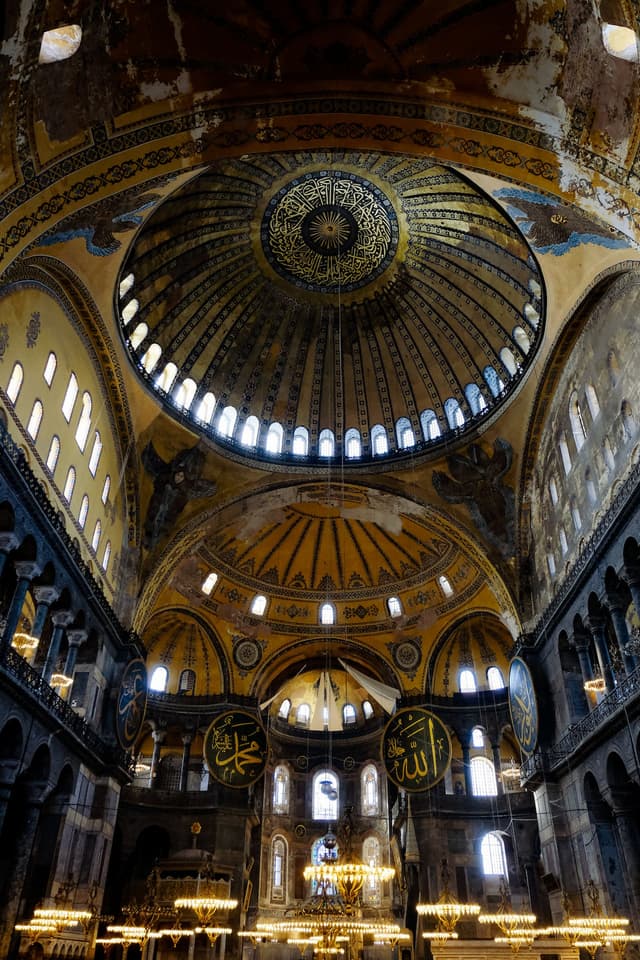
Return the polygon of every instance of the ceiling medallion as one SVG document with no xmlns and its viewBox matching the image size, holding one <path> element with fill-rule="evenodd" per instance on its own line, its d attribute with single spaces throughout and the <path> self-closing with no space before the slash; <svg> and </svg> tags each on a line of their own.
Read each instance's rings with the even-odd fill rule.
<svg viewBox="0 0 640 960">
<path fill-rule="evenodd" d="M 275 271 L 297 287 L 319 293 L 350 292 L 366 285 L 378 277 L 391 263 L 398 245 L 398 223 L 392 203 L 379 187 L 354 173 L 334 170 L 324 170 L 308 173 L 291 181 L 280 189 L 267 205 L 261 225 L 261 242 L 265 257 Z"/>
</svg>

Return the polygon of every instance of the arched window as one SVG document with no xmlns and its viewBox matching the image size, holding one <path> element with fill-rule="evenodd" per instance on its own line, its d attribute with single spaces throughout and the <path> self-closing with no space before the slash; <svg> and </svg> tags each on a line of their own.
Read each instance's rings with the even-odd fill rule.
<svg viewBox="0 0 640 960">
<path fill-rule="evenodd" d="M 445 575 L 440 575 L 438 578 L 438 582 L 444 596 L 448 598 L 452 596 L 454 592 L 450 582 Z"/>
<path fill-rule="evenodd" d="M 156 343 L 152 343 L 143 355 L 140 362 L 143 368 L 147 374 L 151 374 L 157 365 L 160 359 L 162 353 L 162 349 L 160 345 Z M 157 380 L 155 385 L 158 385 Z"/>
<path fill-rule="evenodd" d="M 76 473 L 74 468 L 72 465 L 68 470 L 63 491 L 63 496 L 67 503 L 70 503 L 73 493 L 76 477 Z"/>
<path fill-rule="evenodd" d="M 267 605 L 267 600 L 266 596 L 262 595 L 256 595 L 253 599 L 250 610 L 253 615 L 258 616 L 263 616 L 265 612 Z"/>
<path fill-rule="evenodd" d="M 600 406 L 596 391 L 592 384 L 587 384 L 585 391 L 587 402 L 592 420 L 596 419 L 600 411 Z"/>
<path fill-rule="evenodd" d="M 537 329 L 540 317 L 540 313 L 532 303 L 526 303 L 523 309 L 523 313 L 524 317 L 533 328 Z"/>
<path fill-rule="evenodd" d="M 20 363 L 15 363 L 11 373 L 7 387 L 7 396 L 10 402 L 14 404 L 17 400 L 22 385 L 24 374 L 22 366 Z"/>
<path fill-rule="evenodd" d="M 185 378 L 178 388 L 175 395 L 175 404 L 179 409 L 189 410 L 193 401 L 198 386 L 192 378 Z"/>
<path fill-rule="evenodd" d="M 504 843 L 499 833 L 492 832 L 485 835 L 482 839 L 480 848 L 482 863 L 482 871 L 485 876 L 495 876 L 508 877 Z"/>
<path fill-rule="evenodd" d="M 575 498 L 572 498 L 570 504 L 571 513 L 574 526 L 576 531 L 580 530 L 582 526 L 581 516 L 577 502 Z"/>
<path fill-rule="evenodd" d="M 245 421 L 243 425 L 240 439 L 241 445 L 248 447 L 255 447 L 257 443 L 259 428 L 259 422 L 257 417 L 251 414 Z"/>
<path fill-rule="evenodd" d="M 278 836 L 273 839 L 272 844 L 271 867 L 271 900 L 276 901 L 285 901 L 286 854 L 286 842 L 283 837 Z"/>
<path fill-rule="evenodd" d="M 178 688 L 178 693 L 183 694 L 192 694 L 195 689 L 196 677 L 195 670 L 188 668 L 182 670 L 180 674 Z"/>
<path fill-rule="evenodd" d="M 98 548 L 101 536 L 101 522 L 98 518 L 95 525 L 92 540 L 92 548 L 95 553 Z"/>
<path fill-rule="evenodd" d="M 76 441 L 81 452 L 84 452 L 91 423 L 92 401 L 91 395 L 88 391 L 84 391 L 82 398 L 82 409 L 75 434 Z"/>
<path fill-rule="evenodd" d="M 596 488 L 590 468 L 587 468 L 585 472 L 585 486 L 590 503 L 595 504 L 598 498 Z"/>
<path fill-rule="evenodd" d="M 367 720 L 374 716 L 374 710 L 372 705 L 369 700 L 364 700 L 362 703 L 363 714 L 366 721 Z"/>
<path fill-rule="evenodd" d="M 201 590 L 205 595 L 209 596 L 218 580 L 218 574 L 212 571 L 207 576 L 204 581 L 202 585 Z"/>
<path fill-rule="evenodd" d="M 512 335 L 514 342 L 516 343 L 522 354 L 527 355 L 530 349 L 530 341 L 524 328 L 520 326 L 516 326 L 513 330 Z"/>
<path fill-rule="evenodd" d="M 132 350 L 136 350 L 144 340 L 148 333 L 148 325 L 142 322 L 137 324 L 129 339 L 129 343 Z"/>
<path fill-rule="evenodd" d="M 58 436 L 54 435 L 52 438 L 47 457 L 46 464 L 47 468 L 52 476 L 55 472 L 56 466 L 58 461 L 60 449 L 60 441 Z"/>
<path fill-rule="evenodd" d="M 381 424 L 377 424 L 372 427 L 370 434 L 371 438 L 371 446 L 373 455 L 376 456 L 383 455 L 388 453 L 388 440 L 385 428 Z"/>
<path fill-rule="evenodd" d="M 377 768 L 372 764 L 368 764 L 364 768 L 361 774 L 361 808 L 363 816 L 375 816 L 379 814 L 380 805 L 379 800 L 379 785 Z"/>
<path fill-rule="evenodd" d="M 291 708 L 291 701 L 289 698 L 285 698 L 282 702 L 278 711 L 278 717 L 282 719 L 288 719 Z"/>
<path fill-rule="evenodd" d="M 612 473 L 615 469 L 615 460 L 613 450 L 609 438 L 605 437 L 602 443 L 603 456 L 608 470 Z"/>
<path fill-rule="evenodd" d="M 297 707 L 296 714 L 296 724 L 303 726 L 308 726 L 311 715 L 310 705 L 306 703 L 302 703 Z"/>
<path fill-rule="evenodd" d="M 565 474 L 570 474 L 572 463 L 565 434 L 563 433 L 559 439 L 558 443 Z"/>
<path fill-rule="evenodd" d="M 42 35 L 38 60 L 39 64 L 48 64 L 68 59 L 75 54 L 79 48 L 82 40 L 82 27 L 78 24 L 65 24 L 58 26 L 51 30 L 44 31 Z"/>
<path fill-rule="evenodd" d="M 547 563 L 549 571 L 551 577 L 554 577 L 556 573 L 556 569 L 555 558 L 552 552 L 547 553 Z"/>
<path fill-rule="evenodd" d="M 515 376 L 518 368 L 512 351 L 509 348 L 505 347 L 500 350 L 500 358 L 505 368 L 510 376 Z"/>
<path fill-rule="evenodd" d="M 457 400 L 453 398 L 448 398 L 444 404 L 444 409 L 450 429 L 456 429 L 463 426 L 465 422 L 464 414 Z"/>
<path fill-rule="evenodd" d="M 325 842 L 325 836 L 318 839 L 313 843 L 311 853 L 311 862 L 315 865 L 323 864 L 337 859 L 339 854 L 339 848 L 336 844 L 328 847 Z M 324 893 L 328 896 L 335 896 L 337 891 L 333 884 L 327 883 L 324 888 Z M 318 891 L 318 882 L 314 879 L 311 884 L 311 891 L 313 895 Z"/>
<path fill-rule="evenodd" d="M 476 756 L 471 759 L 470 765 L 472 792 L 473 796 L 497 796 L 497 781 L 494 767 L 491 761 L 484 757 L 480 756 Z"/>
<path fill-rule="evenodd" d="M 566 532 L 562 524 L 559 529 L 559 538 L 561 549 L 562 555 L 565 556 L 568 551 L 568 542 Z"/>
<path fill-rule="evenodd" d="M 501 670 L 495 666 L 490 666 L 487 671 L 487 682 L 490 690 L 502 690 L 505 686 L 504 678 Z"/>
<path fill-rule="evenodd" d="M 103 504 L 106 504 L 109 496 L 111 482 L 110 475 L 107 473 L 104 483 L 101 498 Z"/>
<path fill-rule="evenodd" d="M 387 599 L 387 604 L 390 616 L 395 618 L 402 616 L 402 608 L 401 603 L 399 598 L 395 596 L 392 596 Z"/>
<path fill-rule="evenodd" d="M 475 693 L 477 690 L 477 685 L 474 672 L 468 668 L 460 670 L 459 677 L 459 689 L 461 693 Z"/>
<path fill-rule="evenodd" d="M 356 724 L 357 720 L 357 716 L 355 706 L 350 703 L 346 703 L 343 707 L 343 725 L 348 726 Z"/>
<path fill-rule="evenodd" d="M 428 441 L 436 439 L 441 436 L 441 432 L 437 416 L 432 409 L 426 409 L 420 413 L 421 426 L 424 439 Z"/>
<path fill-rule="evenodd" d="M 471 734 L 471 746 L 478 749 L 484 747 L 484 734 L 482 728 L 478 727 L 474 727 Z"/>
<path fill-rule="evenodd" d="M 322 820 L 329 821 L 337 819 L 339 807 L 339 782 L 337 777 L 331 770 L 322 770 L 314 775 L 312 790 L 312 816 L 314 820 Z"/>
<path fill-rule="evenodd" d="M 214 394 L 211 392 L 206 392 L 200 401 L 195 414 L 197 419 L 206 424 L 210 424 L 213 416 L 216 402 Z"/>
<path fill-rule="evenodd" d="M 631 440 L 636 432 L 636 426 L 632 408 L 628 400 L 622 400 L 621 409 L 621 416 L 624 434 L 626 440 Z"/>
<path fill-rule="evenodd" d="M 487 405 L 484 397 L 477 384 L 468 384 L 464 390 L 466 399 L 472 414 L 472 415 L 476 415 L 487 409 Z"/>
<path fill-rule="evenodd" d="M 72 413 L 78 393 L 78 383 L 75 374 L 71 373 L 65 394 L 62 406 L 62 412 L 68 423 L 70 421 Z"/>
<path fill-rule="evenodd" d="M 397 441 L 399 449 L 406 449 L 415 446 L 415 436 L 409 419 L 405 417 L 400 417 L 396 423 L 396 431 Z"/>
<path fill-rule="evenodd" d="M 493 366 L 486 366 L 483 371 L 483 377 L 493 397 L 497 398 L 504 388 L 504 382 L 501 380 Z"/>
<path fill-rule="evenodd" d="M 320 606 L 320 623 L 323 625 L 333 625 L 336 621 L 336 613 L 334 605 L 332 603 L 326 602 Z"/>
<path fill-rule="evenodd" d="M 168 679 L 168 671 L 166 667 L 162 666 L 156 666 L 152 672 L 149 684 L 149 689 L 156 692 L 165 692 L 167 687 Z"/>
<path fill-rule="evenodd" d="M 111 542 L 107 541 L 104 551 L 101 565 L 104 572 L 106 572 L 108 569 L 111 553 Z"/>
<path fill-rule="evenodd" d="M 308 452 L 308 430 L 303 426 L 297 426 L 294 432 L 292 447 L 292 453 L 297 456 L 306 456 Z"/>
<path fill-rule="evenodd" d="M 102 450 L 102 443 L 100 435 L 98 431 L 95 431 L 94 439 L 88 466 L 90 474 L 93 476 L 96 474 L 100 459 Z"/>
<path fill-rule="evenodd" d="M 634 29 L 614 23 L 603 22 L 601 26 L 603 44 L 609 56 L 629 62 L 638 63 L 639 57 L 638 36 Z"/>
<path fill-rule="evenodd" d="M 275 768 L 273 786 L 273 812 L 277 814 L 284 814 L 288 813 L 289 807 L 290 779 L 288 768 L 285 765 L 281 764 Z"/>
<path fill-rule="evenodd" d="M 36 400 L 34 403 L 27 426 L 27 432 L 34 441 L 37 439 L 43 415 L 43 406 L 40 400 Z"/>
<path fill-rule="evenodd" d="M 549 493 L 551 501 L 554 506 L 558 503 L 558 493 L 557 484 L 555 478 L 551 477 L 548 485 Z"/>
<path fill-rule="evenodd" d="M 265 444 L 265 451 L 272 454 L 280 454 L 282 450 L 283 440 L 283 426 L 278 422 L 274 422 L 270 424 L 266 437 Z"/>
<path fill-rule="evenodd" d="M 89 500 L 88 495 L 84 494 L 82 498 L 81 504 L 78 516 L 78 522 L 81 528 L 85 526 L 89 508 Z"/>
<path fill-rule="evenodd" d="M 43 372 L 43 375 L 46 385 L 51 386 L 55 373 L 57 365 L 57 358 L 55 352 L 50 352 Z"/>
<path fill-rule="evenodd" d="M 569 417 L 575 444 L 578 451 L 582 448 L 586 439 L 586 431 L 581 410 L 576 390 L 571 395 L 569 407 Z"/>
<path fill-rule="evenodd" d="M 132 298 L 124 307 L 121 312 L 122 322 L 125 327 L 133 318 L 139 310 L 139 302 L 136 298 Z"/>
<path fill-rule="evenodd" d="M 235 407 L 231 405 L 227 405 L 222 411 L 218 419 L 217 426 L 217 430 L 220 435 L 228 438 L 232 437 L 237 417 L 237 411 Z"/>
<path fill-rule="evenodd" d="M 155 386 L 166 394 L 170 393 L 178 373 L 177 365 L 173 361 L 169 361 L 165 366 L 161 373 L 155 378 Z"/>
<path fill-rule="evenodd" d="M 126 295 L 133 287 L 135 280 L 134 275 L 131 271 L 128 275 L 121 280 L 118 290 L 120 299 L 123 299 Z"/>
<path fill-rule="evenodd" d="M 319 456 L 324 457 L 333 457 L 335 448 L 334 433 L 329 429 L 323 429 L 319 435 L 318 450 Z"/>
<path fill-rule="evenodd" d="M 345 451 L 346 457 L 350 459 L 359 458 L 361 455 L 361 439 L 359 431 L 354 428 L 350 428 L 345 435 Z"/>
<path fill-rule="evenodd" d="M 362 854 L 363 862 L 370 867 L 378 867 L 380 864 L 380 845 L 379 840 L 375 837 L 367 837 L 363 843 Z M 380 882 L 373 873 L 366 881 L 362 892 L 364 903 L 379 903 L 381 895 Z"/>
</svg>

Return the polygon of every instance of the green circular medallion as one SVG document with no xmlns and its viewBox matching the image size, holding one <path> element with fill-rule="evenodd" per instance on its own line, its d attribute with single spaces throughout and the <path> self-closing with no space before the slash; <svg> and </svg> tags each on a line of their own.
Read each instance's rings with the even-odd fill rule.
<svg viewBox="0 0 640 960">
<path fill-rule="evenodd" d="M 429 789 L 443 778 L 451 762 L 452 746 L 448 730 L 436 715 L 422 708 L 417 707 L 401 709 L 389 721 L 383 733 L 382 742 L 382 759 L 389 779 L 397 786 L 409 792 L 420 792 Z"/>
<path fill-rule="evenodd" d="M 267 760 L 267 740 L 265 731 L 258 719 L 253 714 L 240 710 L 233 710 L 217 716 L 208 728 L 204 742 L 204 759 L 213 777 L 227 786 L 238 788 L 247 787 L 256 782 L 264 773 Z"/>
</svg>

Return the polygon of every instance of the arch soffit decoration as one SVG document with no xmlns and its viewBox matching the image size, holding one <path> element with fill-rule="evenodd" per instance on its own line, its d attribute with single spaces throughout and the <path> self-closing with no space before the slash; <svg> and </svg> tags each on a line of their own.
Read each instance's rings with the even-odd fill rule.
<svg viewBox="0 0 640 960">
<path fill-rule="evenodd" d="M 427 692 L 432 691 L 439 659 L 450 642 L 456 638 L 456 634 L 463 629 L 468 630 L 477 625 L 479 630 L 488 625 L 494 630 L 504 634 L 504 639 L 510 638 L 511 644 L 515 643 L 516 638 L 506 625 L 493 610 L 486 608 L 464 613 L 453 622 L 445 626 L 433 644 L 430 652 L 425 672 Z M 520 623 L 517 617 L 513 624 L 519 628 Z M 505 673 L 505 684 L 508 679 Z M 487 668 L 492 665 L 487 663 Z"/>
<path fill-rule="evenodd" d="M 198 626 L 207 639 L 216 659 L 218 667 L 223 683 L 223 689 L 219 692 L 225 694 L 233 692 L 232 673 L 223 643 L 214 625 L 207 619 L 192 609 L 178 605 L 168 605 L 155 608 L 139 632 L 144 642 L 145 634 L 155 621 L 164 618 L 175 620 L 179 618 L 184 622 L 192 621 Z"/>
</svg>

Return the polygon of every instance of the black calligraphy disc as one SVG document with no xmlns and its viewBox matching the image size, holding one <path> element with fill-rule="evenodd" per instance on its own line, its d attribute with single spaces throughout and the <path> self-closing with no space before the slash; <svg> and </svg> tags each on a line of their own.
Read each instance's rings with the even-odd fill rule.
<svg viewBox="0 0 640 960">
<path fill-rule="evenodd" d="M 446 727 L 436 715 L 420 707 L 400 709 L 389 721 L 383 733 L 381 752 L 387 776 L 396 786 L 409 792 L 427 791 L 443 778 L 451 763 L 452 747 L 450 736 Z"/>
<path fill-rule="evenodd" d="M 121 747 L 126 750 L 130 749 L 134 744 L 138 736 L 144 719 L 147 699 L 147 673 L 145 664 L 142 659 L 137 659 L 130 662 L 125 669 L 121 682 L 116 702 L 116 715 L 115 720 L 116 734 Z"/>
<path fill-rule="evenodd" d="M 532 753 L 537 743 L 539 722 L 537 702 L 533 680 L 528 667 L 524 661 L 516 657 L 511 662 L 509 672 L 508 700 L 513 731 L 523 751 L 528 754 Z"/>
<path fill-rule="evenodd" d="M 233 710 L 217 716 L 208 728 L 204 741 L 204 758 L 210 772 L 215 779 L 227 786 L 238 788 L 245 788 L 256 782 L 264 774 L 267 760 L 267 739 L 265 731 L 259 720 L 253 714 L 239 710 Z"/>
</svg>

